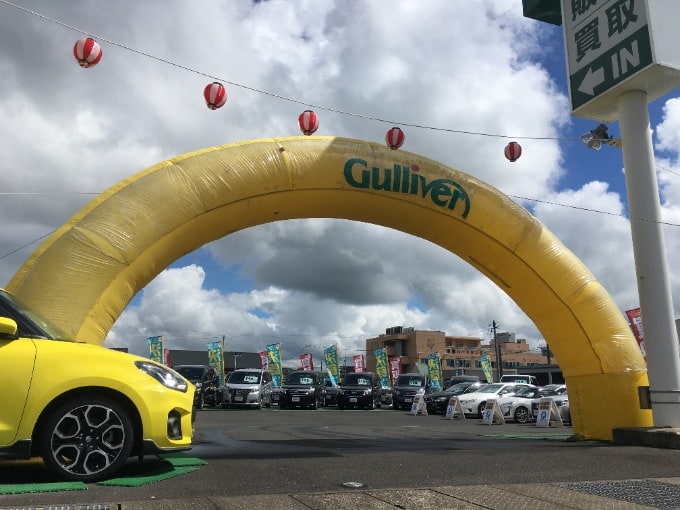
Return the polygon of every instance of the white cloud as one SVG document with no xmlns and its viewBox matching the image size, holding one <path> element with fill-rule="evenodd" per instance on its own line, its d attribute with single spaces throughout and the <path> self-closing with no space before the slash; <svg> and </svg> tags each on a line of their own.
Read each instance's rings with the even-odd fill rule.
<svg viewBox="0 0 680 510">
<path fill-rule="evenodd" d="M 563 44 L 538 24 L 522 17 L 520 1 L 492 0 L 370 1 L 207 1 L 200 4 L 155 1 L 132 3 L 91 2 L 47 3 L 32 0 L 21 5 L 138 51 L 101 41 L 104 55 L 98 67 L 81 70 L 71 55 L 72 44 L 83 35 L 6 5 L 0 6 L 0 107 L 0 191 L 25 194 L 2 196 L 0 214 L 11 227 L 0 232 L 0 280 L 7 282 L 38 243 L 31 242 L 60 226 L 96 193 L 165 158 L 200 148 L 254 138 L 297 135 L 297 115 L 308 106 L 287 99 L 319 105 L 320 133 L 382 142 L 393 122 L 406 132 L 405 148 L 473 175 L 509 195 L 541 200 L 525 203 L 600 279 L 622 309 L 637 305 L 634 270 L 625 198 L 613 190 L 612 179 L 623 180 L 618 168 L 571 187 L 572 168 L 564 167 L 566 144 L 559 140 L 571 122 L 564 88 L 544 65 Z M 231 349 L 257 351 L 272 341 L 283 341 L 285 359 L 292 359 L 308 345 L 326 346 L 336 342 L 349 353 L 363 348 L 365 339 L 395 325 L 486 336 L 492 320 L 538 343 L 541 335 L 510 299 L 482 275 L 445 250 L 411 236 L 372 225 L 339 220 L 308 219 L 254 227 L 204 247 L 201 258 L 215 261 L 202 267 L 193 260 L 160 274 L 116 323 L 106 343 L 144 352 L 146 336 L 164 334 L 171 346 L 202 349 L 207 339 L 226 337 Z M 663 120 L 655 129 L 657 146 L 671 171 L 677 163 L 680 110 L 677 98 L 665 103 Z M 680 224 L 678 174 L 660 172 L 665 221 Z M 213 78 L 225 81 L 230 99 L 222 109 L 210 112 L 203 103 L 202 90 Z M 502 155 L 508 138 L 468 133 L 515 136 L 524 149 L 520 160 L 510 164 Z M 666 227 L 669 251 L 678 252 L 677 227 Z M 244 290 L 229 278 L 254 284 Z"/>
</svg>

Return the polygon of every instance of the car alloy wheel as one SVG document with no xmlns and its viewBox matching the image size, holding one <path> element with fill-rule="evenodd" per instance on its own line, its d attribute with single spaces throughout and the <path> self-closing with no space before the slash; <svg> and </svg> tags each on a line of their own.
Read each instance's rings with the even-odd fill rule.
<svg viewBox="0 0 680 510">
<path fill-rule="evenodd" d="M 114 400 L 105 398 L 83 397 L 66 402 L 52 411 L 40 431 L 39 443 L 44 461 L 47 467 L 64 479 L 92 482 L 105 479 L 117 471 L 130 455 L 133 447 L 133 428 L 127 409 Z"/>
<path fill-rule="evenodd" d="M 481 419 L 483 417 L 483 413 L 486 406 L 486 402 L 483 402 L 479 405 L 478 410 L 478 415 Z"/>
<path fill-rule="evenodd" d="M 527 423 L 529 420 L 529 413 L 528 409 L 522 406 L 520 406 L 515 410 L 514 414 L 514 418 L 515 422 L 522 424 Z"/>
</svg>

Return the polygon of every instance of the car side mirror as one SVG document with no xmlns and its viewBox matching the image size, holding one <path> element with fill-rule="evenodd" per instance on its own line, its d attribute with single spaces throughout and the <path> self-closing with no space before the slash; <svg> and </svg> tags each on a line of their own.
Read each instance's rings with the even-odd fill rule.
<svg viewBox="0 0 680 510">
<path fill-rule="evenodd" d="M 0 337 L 5 337 L 10 339 L 14 339 L 18 338 L 17 335 L 18 326 L 15 320 L 7 317 L 0 317 Z"/>
</svg>

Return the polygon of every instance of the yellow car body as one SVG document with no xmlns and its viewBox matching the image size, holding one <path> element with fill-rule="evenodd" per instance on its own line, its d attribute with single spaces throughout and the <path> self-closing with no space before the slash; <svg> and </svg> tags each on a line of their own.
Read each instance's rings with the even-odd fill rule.
<svg viewBox="0 0 680 510">
<path fill-rule="evenodd" d="M 180 375 L 168 368 L 144 358 L 100 346 L 58 339 L 48 324 L 16 302 L 7 292 L 0 290 L 0 401 L 0 459 L 12 459 L 42 456 L 47 466 L 63 478 L 86 481 L 95 481 L 109 477 L 131 456 L 186 450 L 191 446 L 194 391 L 195 387 Z"/>
</svg>

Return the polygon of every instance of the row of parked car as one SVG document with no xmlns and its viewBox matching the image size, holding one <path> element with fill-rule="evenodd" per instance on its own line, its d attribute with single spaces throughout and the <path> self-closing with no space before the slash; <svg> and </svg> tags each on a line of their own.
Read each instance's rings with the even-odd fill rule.
<svg viewBox="0 0 680 510">
<path fill-rule="evenodd" d="M 497 402 L 505 419 L 520 423 L 535 421 L 538 414 L 538 404 L 541 398 L 549 397 L 554 401 L 563 422 L 571 423 L 570 414 L 566 385 L 562 384 L 547 385 L 542 387 L 525 383 L 497 383 L 483 384 L 479 382 L 464 382 L 453 385 L 445 391 L 425 394 L 424 399 L 429 413 L 436 414 L 445 414 L 452 396 L 456 396 L 461 405 L 461 409 L 466 416 L 472 416 L 481 418 L 487 402 L 493 399 Z"/>
<path fill-rule="evenodd" d="M 224 385 L 220 386 L 216 371 L 212 368 L 200 365 L 182 365 L 173 368 L 196 385 L 195 404 L 198 408 L 218 406 L 225 407 L 235 406 L 261 408 L 276 405 L 281 409 L 303 408 L 310 409 L 335 406 L 339 409 L 375 409 L 384 406 L 399 410 L 410 410 L 417 395 L 422 394 L 429 414 L 445 414 L 452 396 L 456 396 L 466 416 L 481 417 L 487 402 L 492 399 L 496 400 L 505 418 L 522 424 L 536 419 L 540 398 L 551 397 L 555 402 L 563 421 L 570 422 L 569 404 L 565 385 L 550 385 L 541 387 L 523 382 L 503 382 L 487 384 L 473 380 L 456 383 L 442 391 L 430 391 L 426 375 L 418 373 L 401 374 L 392 388 L 383 388 L 377 375 L 371 372 L 350 373 L 345 376 L 340 386 L 333 386 L 328 378 L 317 372 L 298 370 L 287 375 L 281 387 L 273 387 L 270 372 L 259 369 L 239 369 L 230 373 Z"/>
</svg>

